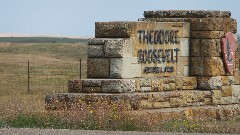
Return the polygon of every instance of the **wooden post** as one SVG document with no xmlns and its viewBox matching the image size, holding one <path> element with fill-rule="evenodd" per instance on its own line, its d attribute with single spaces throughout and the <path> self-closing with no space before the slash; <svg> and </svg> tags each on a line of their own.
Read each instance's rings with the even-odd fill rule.
<svg viewBox="0 0 240 135">
<path fill-rule="evenodd" d="M 79 72 L 79 79 L 81 79 L 81 59 L 80 59 Z"/>
<path fill-rule="evenodd" d="M 30 91 L 30 70 L 29 72 L 30 69 L 30 65 L 28 60 L 28 94 Z"/>
</svg>

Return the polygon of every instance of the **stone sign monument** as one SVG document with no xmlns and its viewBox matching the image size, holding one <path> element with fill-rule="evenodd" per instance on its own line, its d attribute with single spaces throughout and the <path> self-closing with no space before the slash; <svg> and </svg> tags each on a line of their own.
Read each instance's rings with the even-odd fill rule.
<svg viewBox="0 0 240 135">
<path fill-rule="evenodd" d="M 46 107 L 49 109 L 64 109 L 73 107 L 77 107 L 77 103 L 82 102 L 97 102 L 101 101 L 118 102 L 134 109 L 149 109 L 172 108 L 190 106 L 207 106 L 229 104 L 240 104 L 239 65 L 237 38 L 237 24 L 236 20 L 231 18 L 231 12 L 225 11 L 176 11 L 144 11 L 144 17 L 135 22 L 96 22 L 95 27 L 95 38 L 89 39 L 88 46 L 87 75 L 87 79 L 75 80 L 69 80 L 68 85 L 69 93 L 57 93 L 46 96 Z"/>
</svg>

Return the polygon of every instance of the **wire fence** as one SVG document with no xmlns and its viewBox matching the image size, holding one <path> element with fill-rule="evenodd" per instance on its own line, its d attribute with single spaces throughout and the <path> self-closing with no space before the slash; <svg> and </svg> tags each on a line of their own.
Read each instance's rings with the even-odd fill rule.
<svg viewBox="0 0 240 135">
<path fill-rule="evenodd" d="M 28 73 L 27 82 L 28 86 L 27 90 L 28 92 L 33 91 L 45 90 L 55 92 L 66 92 L 68 88 L 67 84 L 68 82 L 68 80 L 74 79 L 78 79 L 82 78 L 82 69 L 81 60 L 79 61 L 68 63 L 63 64 L 61 61 L 55 61 L 52 63 L 48 65 L 43 65 L 39 66 L 35 65 L 32 66 L 30 61 L 28 61 Z"/>
<path fill-rule="evenodd" d="M 68 85 L 68 80 L 74 79 L 85 78 L 86 74 L 86 60 L 70 61 L 62 60 L 40 61 L 26 61 L 16 60 L 10 61 L 12 60 L 5 61 L 0 58 L 0 75 L 1 73 L 0 80 L 0 89 L 1 95 L 9 95 L 13 93 L 30 92 L 36 92 L 41 91 L 45 93 L 67 92 L 68 88 L 67 83 Z"/>
</svg>

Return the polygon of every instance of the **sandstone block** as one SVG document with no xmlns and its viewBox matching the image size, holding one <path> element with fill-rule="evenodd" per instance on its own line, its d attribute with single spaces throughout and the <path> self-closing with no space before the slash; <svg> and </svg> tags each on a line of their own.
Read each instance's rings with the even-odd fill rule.
<svg viewBox="0 0 240 135">
<path fill-rule="evenodd" d="M 176 89 L 180 90 L 185 89 L 196 89 L 197 87 L 197 78 L 195 77 L 177 77 L 176 80 Z"/>
<path fill-rule="evenodd" d="M 152 102 L 150 102 L 146 100 L 140 100 L 139 103 L 139 107 L 142 109 L 152 109 L 153 107 Z"/>
<path fill-rule="evenodd" d="M 203 75 L 206 76 L 216 76 L 225 75 L 226 71 L 225 73 L 225 70 L 222 58 L 220 57 L 205 57 L 204 60 L 204 64 Z"/>
<path fill-rule="evenodd" d="M 216 76 L 218 77 L 199 77 L 198 80 L 198 88 L 204 90 L 210 90 L 221 89 L 222 85 L 222 81 L 220 76 Z"/>
<path fill-rule="evenodd" d="M 232 93 L 233 103 L 240 103 L 240 85 L 231 85 L 232 89 Z"/>
<path fill-rule="evenodd" d="M 140 90 L 140 92 L 148 92 L 152 91 L 152 87 L 141 87 Z"/>
<path fill-rule="evenodd" d="M 105 40 L 108 40 L 105 38 L 93 38 L 88 40 L 88 45 L 104 45 L 105 44 Z"/>
<path fill-rule="evenodd" d="M 217 57 L 218 57 L 222 55 L 221 46 L 221 40 L 219 39 L 201 39 L 201 56 Z"/>
<path fill-rule="evenodd" d="M 102 80 L 100 79 L 84 79 L 83 82 L 83 86 L 86 87 L 101 87 L 102 85 L 101 84 Z"/>
<path fill-rule="evenodd" d="M 140 87 L 151 87 L 152 85 L 152 79 L 150 78 L 143 78 L 139 79 L 140 81 Z"/>
<path fill-rule="evenodd" d="M 203 93 L 204 98 L 211 98 L 212 96 L 212 92 L 210 91 L 201 91 L 202 95 Z"/>
<path fill-rule="evenodd" d="M 158 102 L 167 102 L 165 101 L 169 102 L 169 93 L 167 92 L 158 92 L 160 93 L 156 93 L 152 94 L 152 97 L 153 101 Z"/>
<path fill-rule="evenodd" d="M 118 22 L 114 21 L 116 22 L 96 22 L 95 25 L 95 37 L 98 38 L 127 38 L 134 37 L 136 38 L 138 34 L 137 33 L 138 30 L 155 30 L 164 29 L 179 30 L 178 34 L 179 38 L 185 37 L 189 37 L 189 23 L 177 22 L 162 23 L 148 22 Z"/>
<path fill-rule="evenodd" d="M 204 102 L 204 98 L 205 98 L 203 93 L 198 91 L 196 92 L 194 92 L 193 95 L 192 100 L 193 98 L 193 102 Z"/>
<path fill-rule="evenodd" d="M 189 46 L 190 42 L 189 44 L 189 38 L 180 38 L 180 56 L 187 56 L 188 58 L 189 54 Z"/>
<path fill-rule="evenodd" d="M 114 79 L 110 80 L 103 80 L 102 83 L 102 92 L 107 93 L 119 93 L 128 92 L 132 92 L 136 91 L 136 87 L 135 80 L 131 79 Z"/>
<path fill-rule="evenodd" d="M 228 86 L 236 83 L 235 82 L 234 76 L 221 76 L 223 84 L 223 86 Z"/>
<path fill-rule="evenodd" d="M 105 57 L 120 58 L 127 57 L 131 57 L 132 55 L 132 43 L 131 39 L 112 39 L 110 40 L 111 39 L 107 40 L 106 39 L 104 47 Z"/>
<path fill-rule="evenodd" d="M 109 78 L 110 76 L 110 59 L 102 58 L 88 58 L 87 63 L 87 77 L 90 78 Z"/>
<path fill-rule="evenodd" d="M 236 21 L 235 19 L 229 18 L 140 18 L 139 21 L 156 22 L 188 22 L 192 25 L 190 25 L 190 29 L 193 31 L 224 31 L 225 33 L 230 32 L 235 33 L 237 32 Z"/>
<path fill-rule="evenodd" d="M 204 59 L 201 57 L 190 57 L 189 60 L 189 66 L 190 64 L 189 68 L 190 66 L 189 70 L 189 74 L 192 76 L 202 76 L 203 74 L 203 68 L 204 70 L 203 65 Z"/>
<path fill-rule="evenodd" d="M 223 11 L 205 10 L 157 10 L 153 11 L 144 11 L 144 17 L 147 18 L 230 18 L 231 14 L 231 12 L 229 11 Z"/>
<path fill-rule="evenodd" d="M 159 79 L 157 78 L 155 79 L 156 78 L 152 79 L 152 90 L 155 91 L 163 91 L 163 79 Z"/>
<path fill-rule="evenodd" d="M 222 93 L 222 97 L 225 97 L 232 96 L 232 87 L 230 86 L 222 86 L 222 91 L 221 89 Z"/>
<path fill-rule="evenodd" d="M 100 58 L 104 57 L 104 54 L 103 45 L 88 45 L 88 58 Z"/>
<path fill-rule="evenodd" d="M 215 104 L 222 104 L 222 95 L 221 90 L 213 90 L 211 91 L 212 93 L 212 103 Z"/>
<path fill-rule="evenodd" d="M 171 107 L 179 107 L 183 106 L 183 103 L 181 99 L 179 98 L 170 98 L 170 103 Z"/>
<path fill-rule="evenodd" d="M 228 96 L 230 97 L 222 97 L 222 104 L 227 104 L 228 105 L 233 103 L 232 96 Z"/>
<path fill-rule="evenodd" d="M 85 93 L 98 93 L 102 92 L 102 87 L 83 87 L 83 88 L 82 92 Z"/>
<path fill-rule="evenodd" d="M 132 62 L 137 60 L 137 58 L 111 58 L 110 63 L 110 78 L 118 79 L 119 78 L 131 78 L 140 77 L 141 75 L 141 66 L 140 64 L 136 65 L 132 64 Z"/>
<path fill-rule="evenodd" d="M 178 62 L 175 69 L 177 73 L 176 72 L 176 76 L 189 76 L 189 57 L 178 57 Z"/>
<path fill-rule="evenodd" d="M 157 109 L 166 108 L 170 108 L 171 107 L 169 102 L 153 102 L 152 105 L 153 109 Z"/>
<path fill-rule="evenodd" d="M 234 70 L 234 74 L 233 72 L 234 76 L 235 84 L 240 84 L 239 75 L 239 70 L 240 69 L 236 68 Z"/>
<path fill-rule="evenodd" d="M 221 40 L 219 39 L 192 39 L 190 45 L 190 56 L 203 56 L 214 57 L 218 57 L 222 55 L 221 48 Z"/>
<path fill-rule="evenodd" d="M 227 20 L 226 19 L 224 23 L 226 28 L 225 29 L 226 34 L 228 32 L 232 32 L 234 34 L 238 33 L 237 32 L 237 23 L 236 19 L 230 18 Z"/>
<path fill-rule="evenodd" d="M 190 56 L 196 56 L 194 57 L 199 56 L 201 56 L 201 39 L 191 39 L 190 46 L 190 52 L 189 50 Z"/>
<path fill-rule="evenodd" d="M 166 91 L 171 91 L 176 90 L 176 86 L 175 83 L 171 83 L 167 84 L 163 84 L 163 90 Z"/>
<path fill-rule="evenodd" d="M 224 31 L 191 31 L 191 38 L 196 39 L 221 39 L 224 35 Z"/>
<path fill-rule="evenodd" d="M 204 98 L 204 104 L 207 105 L 211 105 L 212 103 L 212 99 L 210 98 Z"/>
<path fill-rule="evenodd" d="M 82 92 L 82 80 L 69 80 L 68 83 L 68 92 L 73 93 L 78 93 Z"/>
</svg>

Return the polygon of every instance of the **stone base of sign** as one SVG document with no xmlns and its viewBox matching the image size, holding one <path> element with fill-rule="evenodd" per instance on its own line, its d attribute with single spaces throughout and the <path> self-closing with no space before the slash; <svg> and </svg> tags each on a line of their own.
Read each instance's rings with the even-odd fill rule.
<svg viewBox="0 0 240 135">
<path fill-rule="evenodd" d="M 81 103 L 108 102 L 109 104 L 115 102 L 120 103 L 130 109 L 148 109 L 171 108 L 194 106 L 217 105 L 227 105 L 233 104 L 240 103 L 240 85 L 216 86 L 210 86 L 210 84 L 215 84 L 207 82 L 209 81 L 219 79 L 221 80 L 221 77 L 208 79 L 206 81 L 206 87 L 213 90 L 201 90 L 197 89 L 197 79 L 194 77 L 183 77 L 173 78 L 144 78 L 138 79 L 97 79 L 75 80 L 70 80 L 68 86 L 69 84 L 69 93 L 58 93 L 46 96 L 46 105 L 48 109 L 68 109 L 73 108 L 78 109 L 81 105 Z M 222 80 L 220 85 L 223 85 Z"/>
</svg>

